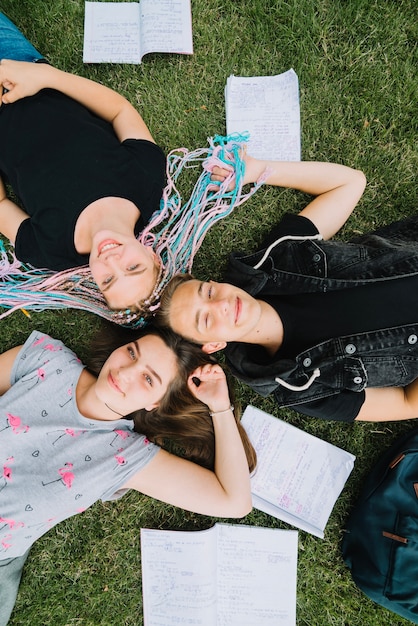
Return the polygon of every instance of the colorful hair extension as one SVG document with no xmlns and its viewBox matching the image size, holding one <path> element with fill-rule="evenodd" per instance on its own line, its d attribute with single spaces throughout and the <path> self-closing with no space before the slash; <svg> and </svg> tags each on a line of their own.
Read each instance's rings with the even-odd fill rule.
<svg viewBox="0 0 418 626">
<path fill-rule="evenodd" d="M 247 194 L 242 193 L 245 165 L 242 157 L 248 140 L 248 135 L 231 135 L 226 137 L 218 136 L 208 139 L 209 147 L 190 152 L 184 148 L 173 150 L 167 157 L 167 185 L 164 191 L 159 210 L 154 213 L 148 225 L 138 237 L 140 242 L 153 248 L 161 260 L 161 269 L 157 284 L 151 296 L 143 301 L 139 310 L 112 311 L 108 307 L 87 266 L 59 272 L 34 268 L 17 260 L 12 250 L 7 251 L 0 240 L 0 305 L 7 310 L 0 315 L 0 320 L 20 308 L 36 311 L 67 308 L 82 309 L 123 325 L 142 326 L 157 307 L 160 293 L 171 277 L 177 273 L 190 272 L 194 257 L 210 227 L 248 199 L 265 180 L 265 175 L 257 181 Z M 183 205 L 176 184 L 182 171 L 198 165 L 204 167 L 188 201 Z M 222 184 L 211 181 L 211 171 L 216 164 L 232 172 Z M 228 186 L 235 180 L 234 188 L 228 192 Z"/>
</svg>

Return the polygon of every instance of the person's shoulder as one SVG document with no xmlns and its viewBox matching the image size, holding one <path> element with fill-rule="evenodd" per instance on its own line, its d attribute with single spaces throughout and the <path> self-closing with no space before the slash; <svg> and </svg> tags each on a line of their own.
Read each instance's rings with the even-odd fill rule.
<svg viewBox="0 0 418 626">
<path fill-rule="evenodd" d="M 259 292 L 262 285 L 268 277 L 268 273 L 272 268 L 272 263 L 270 260 L 268 267 L 264 262 L 267 257 L 267 252 L 270 246 L 277 243 L 280 239 L 294 236 L 310 238 L 319 234 L 317 229 L 313 223 L 307 218 L 301 215 L 297 214 L 286 213 L 275 227 L 271 229 L 269 233 L 255 252 L 249 252 L 235 251 L 230 254 L 224 276 L 224 281 L 239 287 L 254 296 Z M 281 254 L 286 256 L 287 252 L 279 247 Z M 259 267 L 262 261 L 263 267 Z"/>
<path fill-rule="evenodd" d="M 304 236 L 308 237 L 318 235 L 318 230 L 311 220 L 304 216 L 299 214 L 285 213 L 278 223 L 270 230 L 268 234 L 263 240 L 259 248 L 261 250 L 266 248 L 274 242 L 283 237 L 290 236 Z"/>
<path fill-rule="evenodd" d="M 42 377 L 46 377 L 46 370 L 50 371 L 57 370 L 61 371 L 65 364 L 78 364 L 82 367 L 80 361 L 74 352 L 65 346 L 63 342 L 53 338 L 45 333 L 35 330 L 28 337 L 22 347 L 14 363 L 11 378 L 13 384 L 23 377 L 35 372 Z"/>
</svg>

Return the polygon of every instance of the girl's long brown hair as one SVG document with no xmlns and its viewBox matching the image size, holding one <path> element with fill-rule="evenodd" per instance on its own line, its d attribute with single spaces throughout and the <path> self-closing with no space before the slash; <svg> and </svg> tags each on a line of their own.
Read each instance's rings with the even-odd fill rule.
<svg viewBox="0 0 418 626">
<path fill-rule="evenodd" d="M 94 373 L 98 374 L 105 361 L 115 349 L 147 334 L 155 335 L 161 338 L 177 357 L 177 373 L 160 402 L 158 407 L 149 412 L 143 408 L 125 417 L 134 420 L 134 430 L 146 436 L 149 440 L 194 462 L 213 470 L 215 455 L 215 440 L 213 424 L 207 405 L 196 399 L 187 386 L 187 378 L 198 366 L 217 362 L 213 356 L 204 353 L 199 346 L 183 339 L 169 329 L 156 329 L 150 325 L 143 329 L 136 331 L 109 324 L 98 334 L 92 345 L 92 355 L 89 361 L 89 367 Z M 235 401 L 231 379 L 227 374 L 229 393 L 235 408 L 234 414 L 251 472 L 256 467 L 256 453 L 244 429 L 240 423 L 240 409 Z"/>
</svg>

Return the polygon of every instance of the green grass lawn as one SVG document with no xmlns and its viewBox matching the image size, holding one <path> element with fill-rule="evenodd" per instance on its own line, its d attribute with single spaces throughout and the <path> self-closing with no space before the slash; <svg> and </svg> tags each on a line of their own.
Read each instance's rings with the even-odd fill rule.
<svg viewBox="0 0 418 626">
<path fill-rule="evenodd" d="M 415 0 L 192 0 L 194 43 L 194 56 L 148 54 L 141 65 L 82 65 L 84 1 L 80 0 L 1 0 L 1 8 L 52 63 L 63 69 L 95 79 L 123 93 L 141 112 L 157 142 L 167 151 L 181 145 L 191 149 L 206 145 L 206 137 L 225 131 L 224 88 L 228 75 L 274 75 L 293 67 L 300 81 L 303 160 L 337 161 L 363 170 L 369 182 L 359 206 L 339 235 L 342 239 L 411 214 L 417 209 L 416 169 L 417 91 L 417 25 Z M 28 561 L 11 624 L 15 626 L 141 626 L 142 616 L 139 534 L 141 527 L 191 530 L 208 528 L 216 520 L 177 509 L 132 492 L 117 503 L 97 504 L 87 512 L 58 526 L 36 544 Z M 354 585 L 339 553 L 345 521 L 366 475 L 378 456 L 397 436 L 415 427 L 415 423 L 353 424 L 326 423 L 277 409 L 272 401 L 259 398 L 243 386 L 238 387 L 243 404 L 253 404 L 357 455 L 355 468 L 329 520 L 324 541 L 300 531 L 299 541 L 297 626 L 396 626 L 409 623 L 368 600 Z M 307 200 L 302 194 L 286 190 L 265 188 L 209 233 L 194 265 L 195 272 L 200 278 L 220 277 L 229 249 L 252 248 L 285 211 L 302 209 Z M 31 320 L 18 311 L 1 322 L 1 350 L 22 342 L 34 327 L 63 339 L 83 357 L 98 320 L 83 312 L 64 311 L 32 314 Z M 286 529 L 286 525 L 255 510 L 239 523 Z"/>
</svg>

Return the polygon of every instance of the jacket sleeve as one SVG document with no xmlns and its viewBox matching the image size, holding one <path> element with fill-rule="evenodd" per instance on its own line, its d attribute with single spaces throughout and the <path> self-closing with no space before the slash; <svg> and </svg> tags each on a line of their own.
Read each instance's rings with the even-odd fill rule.
<svg viewBox="0 0 418 626">
<path fill-rule="evenodd" d="M 298 404 L 290 407 L 297 412 L 308 416 L 332 421 L 353 422 L 357 416 L 365 400 L 365 394 L 364 390 L 358 393 L 348 390 L 344 390 L 336 395 L 302 404 Z"/>
</svg>

